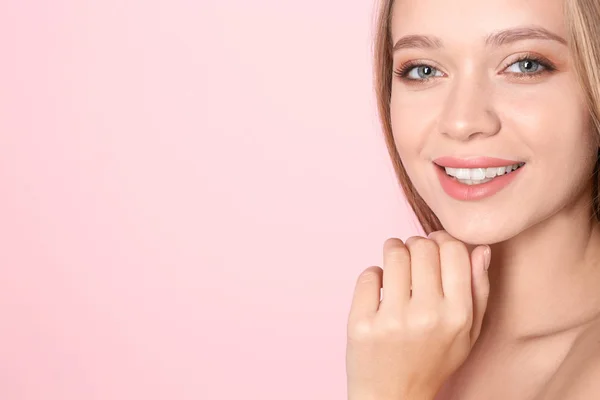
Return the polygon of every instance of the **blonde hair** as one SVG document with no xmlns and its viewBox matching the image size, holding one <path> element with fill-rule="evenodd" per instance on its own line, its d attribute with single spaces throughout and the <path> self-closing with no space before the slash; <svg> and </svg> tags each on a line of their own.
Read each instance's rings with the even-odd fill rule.
<svg viewBox="0 0 600 400">
<path fill-rule="evenodd" d="M 380 123 L 382 127 L 386 145 L 397 178 L 413 211 L 426 234 L 443 229 L 439 220 L 416 190 L 409 178 L 398 153 L 391 128 L 390 108 L 391 90 L 393 73 L 392 54 L 391 19 L 394 0 L 381 0 L 375 22 L 375 32 L 373 45 L 374 65 L 374 84 Z M 575 73 L 584 93 L 591 120 L 600 144 L 600 0 L 564 0 L 565 19 L 568 36 L 567 40 L 574 62 Z M 593 191 L 592 206 L 596 221 L 600 221 L 600 208 L 598 197 L 600 154 L 599 150 L 593 177 Z"/>
</svg>

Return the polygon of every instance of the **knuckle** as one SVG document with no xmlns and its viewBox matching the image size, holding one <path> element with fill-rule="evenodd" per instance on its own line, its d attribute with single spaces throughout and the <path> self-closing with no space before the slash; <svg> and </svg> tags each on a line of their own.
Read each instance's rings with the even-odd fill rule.
<svg viewBox="0 0 600 400">
<path fill-rule="evenodd" d="M 428 311 L 422 311 L 413 316 L 409 319 L 408 323 L 410 327 L 411 331 L 426 332 L 434 330 L 438 328 L 440 324 L 440 316 L 436 312 Z"/>
<path fill-rule="evenodd" d="M 347 332 L 348 339 L 354 342 L 364 342 L 370 340 L 373 336 L 373 326 L 370 320 L 362 319 L 354 322 L 348 325 Z"/>
<path fill-rule="evenodd" d="M 398 241 L 391 241 L 387 240 L 384 249 L 386 255 L 395 259 L 399 259 L 401 260 L 409 257 L 409 251 L 405 245 Z"/>
<path fill-rule="evenodd" d="M 378 330 L 384 335 L 387 336 L 391 335 L 394 336 L 405 331 L 405 326 L 403 322 L 399 319 L 393 317 L 389 318 L 385 318 L 381 323 Z"/>
<path fill-rule="evenodd" d="M 411 251 L 426 252 L 437 252 L 438 250 L 438 246 L 436 242 L 427 238 L 419 237 L 419 238 L 415 240 L 412 242 L 410 247 Z"/>
<path fill-rule="evenodd" d="M 434 231 L 429 234 L 428 237 L 432 239 L 437 239 L 438 242 L 443 243 L 443 242 L 457 240 L 445 230 L 437 230 L 439 231 Z"/>
<path fill-rule="evenodd" d="M 453 313 L 447 318 L 447 323 L 452 330 L 456 330 L 460 331 L 471 326 L 471 319 L 469 313 Z"/>
<path fill-rule="evenodd" d="M 391 237 L 393 238 L 388 238 L 384 243 L 384 250 L 388 250 L 396 248 L 404 248 L 405 244 L 400 239 Z"/>
<path fill-rule="evenodd" d="M 468 250 L 465 244 L 459 241 L 453 240 L 452 241 L 448 241 L 443 243 L 441 246 L 441 250 L 442 250 L 447 254 L 451 256 L 456 255 L 465 254 L 463 253 L 468 253 Z"/>
<path fill-rule="evenodd" d="M 407 249 L 405 248 L 393 248 L 386 251 L 386 257 L 392 260 L 398 261 L 401 262 L 410 260 L 410 255 Z"/>
<path fill-rule="evenodd" d="M 446 234 L 447 233 L 443 230 L 436 230 L 438 231 L 433 231 L 427 236 L 430 238 L 437 236 L 445 236 Z"/>
<path fill-rule="evenodd" d="M 373 266 L 366 269 L 359 275 L 358 280 L 359 283 L 368 283 L 370 282 L 379 280 L 381 276 L 383 270 L 379 267 L 375 266 Z"/>
<path fill-rule="evenodd" d="M 367 319 L 362 319 L 348 325 L 347 334 L 348 340 L 358 344 L 369 344 L 401 340 L 406 336 L 407 328 L 401 319 L 391 317 L 393 318 Z"/>
<path fill-rule="evenodd" d="M 403 247 L 404 245 L 404 243 L 398 238 L 392 237 L 385 240 L 384 245 L 385 248 L 398 246 Z"/>
<path fill-rule="evenodd" d="M 411 236 L 405 241 L 405 245 L 408 246 L 416 241 L 420 239 L 422 239 L 422 237 L 418 236 Z"/>
</svg>

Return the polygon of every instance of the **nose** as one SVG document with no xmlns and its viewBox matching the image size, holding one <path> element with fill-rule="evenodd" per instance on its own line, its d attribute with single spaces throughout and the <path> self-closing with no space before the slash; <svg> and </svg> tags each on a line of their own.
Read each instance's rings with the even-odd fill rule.
<svg viewBox="0 0 600 400">
<path fill-rule="evenodd" d="M 467 141 L 477 137 L 488 137 L 497 134 L 500 129 L 501 124 L 498 116 L 493 109 L 493 97 L 489 85 L 487 85 L 483 78 L 477 78 L 471 77 L 463 77 L 455 81 L 450 93 L 446 99 L 446 103 L 439 120 L 439 132 L 442 134 L 455 140 L 463 141 Z"/>
</svg>

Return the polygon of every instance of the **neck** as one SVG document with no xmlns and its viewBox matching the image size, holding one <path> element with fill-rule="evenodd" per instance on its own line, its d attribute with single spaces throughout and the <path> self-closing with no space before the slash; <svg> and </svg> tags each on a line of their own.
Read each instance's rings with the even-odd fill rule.
<svg viewBox="0 0 600 400">
<path fill-rule="evenodd" d="M 572 207 L 562 211 L 506 241 L 492 245 L 492 259 L 489 271 L 491 289 L 481 335 L 507 341 L 518 341 L 551 336 L 567 332 L 576 332 L 597 319 L 600 313 L 600 227 L 589 211 L 589 192 Z"/>
</svg>

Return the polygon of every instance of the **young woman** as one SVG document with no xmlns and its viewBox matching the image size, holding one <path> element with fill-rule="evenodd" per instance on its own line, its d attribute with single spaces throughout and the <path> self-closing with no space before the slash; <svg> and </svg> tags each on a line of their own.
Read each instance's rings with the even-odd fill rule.
<svg viewBox="0 0 600 400">
<path fill-rule="evenodd" d="M 480 400 L 484 399 L 543 400 L 600 399 L 600 208 L 598 202 L 600 114 L 600 0 L 382 0 L 375 43 L 375 78 L 379 110 L 388 149 L 399 181 L 428 237 L 411 237 L 405 242 L 392 237 L 384 243 L 383 268 L 367 267 L 357 282 L 348 320 L 347 367 L 349 400 Z"/>
</svg>

